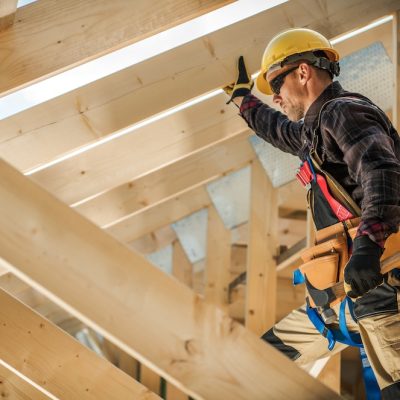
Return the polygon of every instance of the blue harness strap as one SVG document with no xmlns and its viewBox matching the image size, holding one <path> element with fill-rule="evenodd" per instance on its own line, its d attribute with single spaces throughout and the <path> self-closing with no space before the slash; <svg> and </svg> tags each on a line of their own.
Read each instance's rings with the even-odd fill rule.
<svg viewBox="0 0 400 400">
<path fill-rule="evenodd" d="M 346 306 L 347 306 L 354 321 L 357 321 L 353 309 L 353 302 L 348 296 L 341 302 L 339 316 L 339 329 L 331 329 L 326 326 L 316 309 L 311 307 L 307 298 L 307 307 L 306 309 L 308 317 L 315 327 L 328 341 L 328 349 L 331 351 L 334 347 L 336 342 L 342 343 L 351 346 L 358 347 L 360 351 L 360 355 L 363 369 L 363 376 L 366 390 L 367 400 L 381 400 L 380 388 L 379 387 L 371 366 L 369 362 L 364 348 L 362 343 L 360 334 L 349 331 L 346 322 Z"/>
<path fill-rule="evenodd" d="M 360 354 L 363 370 L 363 376 L 366 390 L 367 400 L 381 400 L 381 392 L 379 387 L 375 376 L 366 354 L 364 347 L 360 347 Z"/>
</svg>

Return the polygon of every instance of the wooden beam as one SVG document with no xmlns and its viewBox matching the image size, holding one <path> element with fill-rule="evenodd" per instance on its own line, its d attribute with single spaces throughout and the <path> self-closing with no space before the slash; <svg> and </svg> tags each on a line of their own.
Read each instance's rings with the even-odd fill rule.
<svg viewBox="0 0 400 400">
<path fill-rule="evenodd" d="M 76 210 L 100 226 L 106 227 L 127 216 L 154 206 L 191 188 L 207 182 L 231 171 L 236 170 L 246 165 L 256 156 L 248 141 L 249 131 L 247 130 L 237 135 L 188 156 L 174 163 L 135 179 L 76 206 Z"/>
<path fill-rule="evenodd" d="M 31 287 L 25 282 L 21 280 L 12 273 L 8 273 L 0 277 L 0 288 L 4 290 L 19 300 L 62 329 L 72 335 L 82 329 L 83 325 L 81 321 L 71 315 L 62 308 L 52 302 L 41 293 L 40 293 Z"/>
<path fill-rule="evenodd" d="M 341 393 L 341 353 L 334 354 L 336 355 L 331 356 L 327 363 L 319 374 L 318 376 L 318 380 L 323 383 L 334 391 L 339 394 Z"/>
<path fill-rule="evenodd" d="M 13 25 L 14 22 L 17 5 L 18 0 L 2 0 L 0 3 L 0 32 L 8 28 Z"/>
<path fill-rule="evenodd" d="M 9 398 L 13 400 L 28 400 L 32 399 L 39 400 L 46 400 L 51 399 L 49 396 L 30 383 L 25 380 L 8 366 L 4 365 L 2 360 L 0 360 L 0 389 L 1 397 L 5 398 Z"/>
<path fill-rule="evenodd" d="M 172 272 L 173 276 L 181 282 L 191 288 L 193 285 L 193 270 L 192 265 L 185 252 L 179 239 L 176 239 L 173 244 L 173 261 Z"/>
<path fill-rule="evenodd" d="M 139 213 L 130 216 L 119 222 L 107 228 L 107 232 L 122 242 L 127 243 L 131 242 L 147 234 L 172 223 L 206 207 L 210 204 L 210 200 L 204 186 L 199 186 L 172 198 L 156 206 Z"/>
<path fill-rule="evenodd" d="M 58 328 L 4 291 L 0 288 L 0 298 L 2 306 L 0 310 L 0 338 L 2 345 L 0 349 L 0 359 L 55 396 L 59 398 L 102 399 L 119 398 L 127 398 L 135 396 L 140 399 L 156 399 L 160 397 L 154 395 L 141 385 L 108 362 L 80 344 L 69 335 Z"/>
<path fill-rule="evenodd" d="M 130 180 L 137 178 L 205 148 L 227 138 L 239 135 L 245 130 L 246 126 L 243 120 L 236 115 L 221 126 L 212 126 L 200 131 L 193 131 L 188 135 L 182 134 L 181 129 L 162 134 L 149 125 L 148 130 L 125 135 L 109 142 L 49 167 L 32 175 L 33 179 L 69 204 L 74 203 L 125 183 Z"/>
<path fill-rule="evenodd" d="M 251 204 L 249 222 L 249 241 L 247 259 L 247 284 L 246 307 L 246 327 L 260 336 L 264 333 L 274 324 L 276 316 L 276 294 L 277 276 L 275 259 L 277 252 L 277 223 L 278 217 L 277 194 L 258 159 L 252 162 L 251 185 Z"/>
<path fill-rule="evenodd" d="M 204 294 L 205 300 L 225 311 L 228 309 L 228 287 L 230 280 L 230 276 L 231 240 L 231 234 L 230 230 L 226 228 L 214 205 L 211 204 L 208 208 L 207 241 L 207 249 L 205 275 L 205 289 Z"/>
<path fill-rule="evenodd" d="M 223 85 L 235 79 L 237 55 L 244 54 L 249 71 L 254 72 L 259 68 L 261 56 L 269 39 L 278 32 L 294 26 L 303 26 L 313 28 L 330 37 L 355 29 L 397 9 L 397 0 L 382 0 L 377 8 L 375 0 L 339 0 L 326 3 L 326 7 L 321 7 L 320 0 L 292 0 L 169 51 L 64 95 L 0 121 L 0 141 L 8 141 L 0 146 L 0 152 L 5 159 L 22 170 L 37 165 L 101 137 L 105 136 Z M 205 118 L 212 114 L 210 110 Z"/>
<path fill-rule="evenodd" d="M 141 364 L 140 369 L 140 382 L 151 391 L 157 394 L 160 394 L 160 376 L 154 372 L 154 371 L 143 364 Z"/>
<path fill-rule="evenodd" d="M 393 107 L 392 114 L 392 119 L 394 127 L 399 131 L 400 129 L 400 10 L 397 10 L 393 15 L 393 22 L 392 39 L 393 43 L 392 48 L 393 53 L 392 54 L 394 78 Z"/>
<path fill-rule="evenodd" d="M 0 160 L 0 240 L 1 256 L 17 274 L 33 285 L 49 294 L 56 302 L 84 320 L 88 325 L 175 384 L 195 399 L 271 399 L 275 398 L 340 399 L 337 395 L 309 376 L 288 359 L 212 305 L 204 302 L 190 290 L 154 267 L 141 256 L 133 252 L 7 164 Z M 61 366 L 65 360 L 60 350 L 66 347 L 57 345 L 54 354 L 61 354 Z M 34 332 L 48 332 L 36 323 Z M 53 375 L 57 365 L 50 369 L 46 361 L 46 367 Z M 20 318 L 20 313 L 12 312 L 10 317 Z M 1 307 L 1 313 L 6 313 L 9 307 Z M 83 368 L 72 368 L 81 375 Z M 106 389 L 110 389 L 110 381 L 106 380 Z M 20 364 L 24 357 L 17 357 Z M 24 330 L 21 335 L 29 337 Z M 47 340 L 48 346 L 55 342 Z M 75 384 L 67 385 L 73 390 Z M 17 354 L 13 347 L 11 354 Z"/>
<path fill-rule="evenodd" d="M 195 0 L 161 0 L 155 3 L 144 0 L 137 0 L 133 3 L 125 0 L 116 0 L 112 2 L 105 0 L 70 0 L 61 4 L 50 0 L 41 0 L 19 10 L 19 23 L 1 34 L 0 39 L 1 46 L 7 57 L 3 58 L 0 64 L 0 94 L 4 95 L 33 82 L 40 80 L 131 44 L 227 4 L 231 0 L 206 0 L 199 2 Z"/>
<path fill-rule="evenodd" d="M 176 240 L 178 240 L 175 231 L 169 225 L 145 235 L 138 239 L 130 243 L 129 246 L 133 248 L 136 251 L 142 254 L 147 254 L 155 252 L 161 249 L 170 245 L 173 245 Z"/>
</svg>

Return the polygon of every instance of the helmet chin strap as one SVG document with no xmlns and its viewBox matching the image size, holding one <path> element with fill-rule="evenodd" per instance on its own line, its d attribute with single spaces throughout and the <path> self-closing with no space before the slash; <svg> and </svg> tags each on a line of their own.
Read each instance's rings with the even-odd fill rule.
<svg viewBox="0 0 400 400">
<path fill-rule="evenodd" d="M 307 61 L 311 65 L 315 66 L 317 68 L 325 70 L 329 72 L 333 79 L 333 76 L 339 76 L 340 72 L 340 67 L 339 62 L 331 61 L 324 57 L 320 57 L 316 56 L 313 52 L 307 52 L 303 53 L 299 53 L 289 56 L 282 61 L 278 65 L 272 66 L 270 70 L 275 67 L 279 67 L 281 68 L 286 65 L 294 63 L 300 61 Z"/>
</svg>

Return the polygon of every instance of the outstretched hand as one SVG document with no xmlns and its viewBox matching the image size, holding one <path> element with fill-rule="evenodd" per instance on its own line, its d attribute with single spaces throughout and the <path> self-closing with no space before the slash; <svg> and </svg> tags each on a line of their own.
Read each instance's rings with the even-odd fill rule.
<svg viewBox="0 0 400 400">
<path fill-rule="evenodd" d="M 254 82 L 251 77 L 248 73 L 245 64 L 243 56 L 240 56 L 238 60 L 238 76 L 236 81 L 224 87 L 223 89 L 230 98 L 227 104 L 237 97 L 243 97 L 249 93 L 250 93 L 254 85 Z"/>
</svg>

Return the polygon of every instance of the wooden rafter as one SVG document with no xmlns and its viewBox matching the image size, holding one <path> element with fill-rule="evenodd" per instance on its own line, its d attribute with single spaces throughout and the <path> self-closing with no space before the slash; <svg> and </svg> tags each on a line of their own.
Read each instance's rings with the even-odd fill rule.
<svg viewBox="0 0 400 400">
<path fill-rule="evenodd" d="M 18 0 L 2 0 L 0 3 L 0 32 L 8 28 L 13 25 L 14 22 L 17 5 Z"/>
<path fill-rule="evenodd" d="M 153 58 L 11 117 L 0 122 L 0 141 L 9 140 L 0 146 L 0 152 L 4 158 L 22 170 L 52 159 L 58 155 L 133 124 L 194 97 L 221 86 L 234 79 L 236 57 L 244 53 L 250 71 L 255 72 L 259 67 L 260 57 L 268 39 L 277 32 L 293 26 L 304 26 L 315 28 L 329 37 L 357 28 L 397 9 L 397 2 L 393 0 L 382 0 L 377 8 L 375 0 L 344 0 L 328 2 L 322 9 L 318 0 L 291 0 L 255 16 Z M 359 41 L 349 40 L 357 46 L 363 46 Z M 339 52 L 344 44 L 337 44 Z M 205 114 L 205 118 L 209 118 L 211 111 Z"/>
<path fill-rule="evenodd" d="M 107 228 L 107 232 L 122 242 L 127 243 L 131 242 L 145 235 L 185 217 L 208 206 L 211 201 L 204 186 L 197 186 L 192 189 L 169 199 L 153 207 L 132 215 L 114 224 Z"/>
<path fill-rule="evenodd" d="M 208 127 L 204 130 L 193 131 L 187 136 L 183 135 L 181 129 L 165 132 L 161 135 L 151 127 L 143 132 L 135 132 L 111 141 L 105 144 L 49 167 L 32 175 L 33 179 L 40 183 L 69 204 L 77 202 L 132 180 L 196 152 L 230 137 L 236 136 L 244 131 L 246 127 L 242 120 L 236 116 L 228 120 L 225 124 Z"/>
<path fill-rule="evenodd" d="M 70 0 L 60 3 L 49 0 L 41 0 L 19 10 L 20 23 L 0 35 L 0 45 L 7 55 L 0 63 L 0 93 L 4 94 L 26 85 L 123 47 L 215 9 L 230 2 L 230 0 L 205 0 L 200 2 L 196 0 L 160 0 L 156 2 L 149 2 L 145 0 L 137 0 L 133 2 L 122 0 L 115 0 L 111 2 L 107 0 Z"/>
<path fill-rule="evenodd" d="M 29 382 L 22 378 L 15 370 L 11 370 L 9 366 L 5 366 L 1 360 L 0 363 L 0 393 L 3 398 L 9 398 L 15 400 L 28 400 L 32 399 L 39 400 L 49 400 L 50 398 L 47 394 L 43 393 L 40 389 L 36 387 Z"/>
<path fill-rule="evenodd" d="M 206 304 L 187 288 L 149 264 L 144 258 L 133 252 L 4 162 L 0 161 L 0 242 L 2 257 L 22 278 L 50 294 L 55 301 L 67 308 L 109 339 L 146 364 L 152 366 L 161 374 L 196 399 L 257 399 L 282 398 L 335 399 L 339 397 L 309 376 L 294 364 L 210 304 Z M 3 314 L 10 307 L 2 307 Z M 18 318 L 21 313 L 11 313 Z M 36 323 L 35 332 L 40 329 Z M 140 330 L 136 324 L 140 320 Z"/>
<path fill-rule="evenodd" d="M 152 207 L 177 195 L 225 174 L 243 167 L 249 163 L 256 156 L 247 140 L 249 133 L 247 130 L 237 136 L 228 139 L 193 154 L 165 167 L 113 189 L 77 206 L 76 210 L 102 227 L 113 225 L 117 221 Z"/>
<path fill-rule="evenodd" d="M 0 348 L 0 359 L 38 385 L 58 398 L 71 398 L 91 400 L 116 398 L 117 399 L 129 398 L 133 396 L 139 399 L 160 399 L 154 394 L 114 366 L 79 343 L 70 336 L 36 313 L 0 288 L 0 301 L 2 305 L 0 312 L 0 339 L 2 344 Z"/>
</svg>

